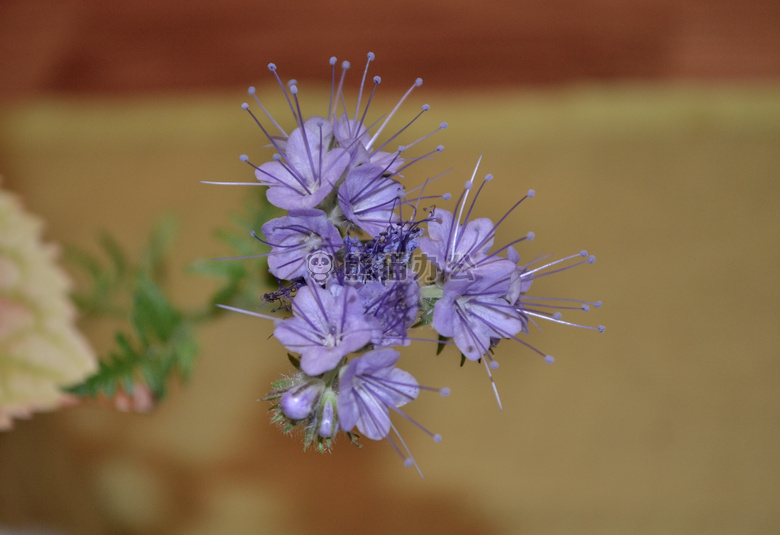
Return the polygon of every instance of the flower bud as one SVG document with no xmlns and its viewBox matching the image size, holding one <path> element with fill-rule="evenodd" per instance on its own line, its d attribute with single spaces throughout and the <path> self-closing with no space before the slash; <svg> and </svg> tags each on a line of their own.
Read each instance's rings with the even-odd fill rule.
<svg viewBox="0 0 780 535">
<path fill-rule="evenodd" d="M 289 390 L 281 397 L 280 406 L 282 413 L 291 420 L 295 421 L 304 419 L 310 416 L 318 404 L 323 391 L 325 387 L 324 382 L 318 379 L 293 388 Z"/>
<path fill-rule="evenodd" d="M 319 436 L 326 438 L 329 438 L 333 436 L 337 430 L 336 419 L 336 411 L 337 395 L 331 390 L 329 389 L 322 397 L 322 414 L 318 431 Z"/>
</svg>

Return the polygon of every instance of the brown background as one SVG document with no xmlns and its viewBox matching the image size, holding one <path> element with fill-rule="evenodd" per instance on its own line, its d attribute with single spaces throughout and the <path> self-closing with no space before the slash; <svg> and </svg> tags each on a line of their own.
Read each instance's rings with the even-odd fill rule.
<svg viewBox="0 0 780 535">
<path fill-rule="evenodd" d="M 197 181 L 252 179 L 238 153 L 261 160 L 263 139 L 238 106 L 253 83 L 281 119 L 288 116 L 264 66 L 274 60 L 285 78 L 299 78 L 307 110 L 323 110 L 330 55 L 353 60 L 352 90 L 368 49 L 378 54 L 372 72 L 384 77 L 375 113 L 380 115 L 418 75 L 426 80 L 402 111 L 399 124 L 425 101 L 433 105 L 418 134 L 447 119 L 451 126 L 431 141 L 448 147 L 440 157 L 407 173 L 410 184 L 451 167 L 439 190 L 456 192 L 481 153 L 484 171 L 496 175 L 477 209 L 495 218 L 519 193 L 533 186 L 538 196 L 502 226 L 497 244 L 533 229 L 538 237 L 520 251 L 526 259 L 545 252 L 560 256 L 589 246 L 599 259 L 595 265 L 538 282 L 538 294 L 604 300 L 603 309 L 575 320 L 608 326 L 605 335 L 550 326 L 530 340 L 558 358 L 550 367 L 516 345 L 500 344 L 497 380 L 505 410 L 499 413 L 480 367 L 458 368 L 455 354 L 433 357 L 430 346 L 405 351 L 401 364 L 425 384 L 452 386 L 452 397 L 422 396 L 408 412 L 446 439 L 434 445 L 410 425 L 400 426 L 427 478 L 404 469 L 385 443 L 367 443 L 360 451 L 340 440 L 333 455 L 301 453 L 297 442 L 268 425 L 264 404 L 255 401 L 287 367 L 284 354 L 262 320 L 230 315 L 202 331 L 203 352 L 190 384 L 178 387 L 152 416 L 129 415 L 91 406 L 37 416 L 0 436 L 0 528 L 39 528 L 67 534 L 422 533 L 485 534 L 613 533 L 777 533 L 780 529 L 780 442 L 778 238 L 780 234 L 780 5 L 776 2 L 387 2 L 42 2 L 0 3 L 0 169 L 6 186 L 23 196 L 29 209 L 48 220 L 47 238 L 93 249 L 98 229 L 109 229 L 131 250 L 137 250 L 157 217 L 172 212 L 182 223 L 173 273 L 195 258 L 225 255 L 225 247 L 212 238 L 213 228 L 228 226 L 246 191 L 204 186 Z M 172 276 L 171 289 L 178 303 L 198 304 L 211 284 L 195 276 Z M 100 349 L 110 334 L 99 324 L 83 326 Z"/>
<path fill-rule="evenodd" d="M 331 55 L 350 58 L 358 64 L 369 48 L 382 59 L 386 84 L 402 85 L 422 74 L 438 90 L 559 83 L 587 80 L 760 80 L 780 75 L 780 3 L 772 0 L 681 2 L 666 0 L 599 0 L 439 1 L 400 0 L 386 3 L 348 0 L 279 2 L 240 0 L 210 1 L 184 0 L 109 2 L 97 0 L 4 0 L 0 6 L 0 57 L 3 74 L 0 80 L 0 95 L 29 96 L 43 92 L 105 94 L 212 89 L 242 87 L 255 79 L 269 61 L 295 66 L 295 75 L 304 79 L 322 75 L 322 67 Z"/>
</svg>

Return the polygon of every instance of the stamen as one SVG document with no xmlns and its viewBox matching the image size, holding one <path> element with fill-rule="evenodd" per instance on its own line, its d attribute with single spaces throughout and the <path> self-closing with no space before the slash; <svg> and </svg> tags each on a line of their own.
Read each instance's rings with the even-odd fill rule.
<svg viewBox="0 0 780 535">
<path fill-rule="evenodd" d="M 492 238 L 495 236 L 495 232 L 499 225 L 525 200 L 533 196 L 526 195 L 514 204 L 498 221 L 480 242 L 473 246 L 471 250 L 458 262 L 458 268 L 467 258 L 469 253 L 478 250 Z M 489 181 L 486 176 L 485 182 L 481 185 L 479 190 L 472 203 L 466 218 L 468 220 L 477 197 L 481 191 L 485 183 Z M 526 238 L 521 238 L 503 247 L 491 255 L 491 257 L 517 242 L 524 240 Z M 531 231 L 530 235 L 533 240 L 534 235 Z M 488 176 L 492 179 L 492 175 L 488 175 Z M 530 190 L 529 193 L 534 191 Z"/>
<path fill-rule="evenodd" d="M 562 314 L 558 313 L 552 315 L 544 314 L 528 309 L 523 309 L 524 314 L 549 321 L 555 323 L 568 326 L 591 330 L 596 330 L 603 334 L 605 329 L 603 325 L 600 325 L 596 327 L 569 322 L 561 319 Z"/>
<path fill-rule="evenodd" d="M 587 257 L 588 255 L 587 251 L 583 250 L 578 254 L 559 259 L 524 273 L 523 276 L 529 276 L 539 271 L 575 258 L 578 256 L 583 257 Z M 591 256 L 589 259 L 578 262 L 558 269 L 542 273 L 538 275 L 534 275 L 534 279 L 560 272 L 586 263 L 591 264 L 595 261 L 595 256 Z"/>
<path fill-rule="evenodd" d="M 374 135 L 366 146 L 366 150 L 370 150 L 376 140 L 392 117 L 400 107 L 407 97 L 411 94 L 415 87 L 419 87 L 423 84 L 422 78 L 417 78 L 414 83 L 409 89 L 402 97 L 396 105 L 391 111 L 388 115 L 385 120 Z"/>
<path fill-rule="evenodd" d="M 433 150 L 423 155 L 410 160 L 406 161 L 404 165 L 397 169 L 394 174 L 398 175 L 404 170 L 414 164 L 424 159 L 427 159 L 435 153 L 443 152 L 444 148 L 444 145 L 439 145 Z M 399 147 L 399 154 L 404 151 L 407 147 Z"/>
<path fill-rule="evenodd" d="M 288 137 L 287 133 L 268 111 L 262 103 L 256 94 L 256 89 L 253 85 L 248 88 L 248 93 L 251 94 L 266 116 L 274 125 L 280 132 L 284 137 Z"/>
<path fill-rule="evenodd" d="M 360 108 L 360 105 L 362 97 L 366 79 L 369 68 L 370 63 L 375 59 L 375 55 L 370 51 L 367 56 L 367 60 L 360 86 L 356 103 L 354 118 L 356 122 L 354 126 L 358 129 L 357 132 L 359 132 L 359 127 L 362 123 L 357 123 L 357 119 Z M 352 137 L 357 133 L 350 131 L 350 137 Z"/>
<path fill-rule="evenodd" d="M 421 190 L 420 192 L 421 196 L 427 186 L 427 185 L 440 178 L 451 170 L 446 170 L 433 177 L 426 178 L 423 184 L 414 187 L 406 190 L 405 194 L 408 199 L 409 194 L 416 192 L 417 190 Z M 448 201 L 451 197 L 451 193 L 446 193 L 440 196 L 440 197 Z M 437 196 L 431 197 L 436 198 Z"/>
<path fill-rule="evenodd" d="M 473 172 L 470 180 L 466 182 L 464 189 L 464 193 L 460 202 L 460 208 L 457 220 L 453 221 L 454 235 L 451 244 L 452 245 L 450 259 L 455 260 L 455 252 L 456 244 L 459 240 L 457 232 L 460 225 L 460 222 L 465 204 L 468 197 L 468 194 L 473 185 L 473 181 L 482 159 L 482 155 L 481 154 Z"/>
<path fill-rule="evenodd" d="M 345 60 L 341 63 L 342 71 L 336 95 L 336 102 L 334 108 L 334 115 L 332 119 L 333 123 L 337 119 L 338 111 L 338 101 L 340 100 L 345 114 L 347 114 L 346 105 L 344 98 L 343 85 L 347 71 L 350 67 L 350 62 Z"/>
<path fill-rule="evenodd" d="M 404 461 L 404 466 L 408 468 L 409 467 L 414 466 L 421 478 L 425 479 L 419 466 L 414 459 L 408 447 L 400 434 L 391 422 L 391 428 L 400 442 L 402 444 L 407 456 L 403 455 L 398 447 L 394 442 L 389 435 L 386 438 L 393 448 Z"/>
<path fill-rule="evenodd" d="M 360 125 L 365 124 L 365 119 L 369 108 L 379 84 L 381 83 L 381 77 L 375 75 L 373 79 L 374 84 L 365 107 L 362 115 L 358 124 Z"/>
<path fill-rule="evenodd" d="M 236 185 L 259 186 L 263 186 L 266 185 L 259 182 L 246 183 L 248 182 L 231 182 L 209 181 L 199 181 L 200 183 L 214 185 Z"/>
<path fill-rule="evenodd" d="M 306 137 L 304 125 L 304 120 L 298 97 L 298 89 L 296 80 L 290 80 L 290 92 L 293 96 L 295 104 L 295 108 L 297 113 L 296 117 L 296 121 L 298 125 L 304 133 L 304 141 Z"/>
<path fill-rule="evenodd" d="M 406 130 L 426 112 L 431 108 L 428 104 L 424 104 L 421 109 L 421 111 L 391 137 L 371 153 L 375 154 L 385 148 L 390 143 Z M 449 125 L 445 122 L 441 122 L 439 127 L 414 141 L 404 146 L 404 150 L 407 150 L 422 141 L 430 137 L 441 130 L 445 129 Z"/>
<path fill-rule="evenodd" d="M 231 306 L 227 305 L 217 304 L 216 306 L 223 309 L 233 311 L 252 316 L 270 320 L 274 321 L 278 321 L 280 318 L 275 317 L 251 311 L 246 310 Z"/>
<path fill-rule="evenodd" d="M 503 411 L 502 405 L 495 381 L 491 372 L 488 364 L 487 359 L 482 359 L 493 390 L 498 404 L 499 410 Z"/>
<path fill-rule="evenodd" d="M 275 154 L 273 159 L 281 164 L 284 170 L 303 188 L 303 192 L 295 188 L 290 184 L 282 180 L 278 177 L 259 167 L 255 166 L 250 163 L 256 170 L 279 184 L 292 190 L 301 195 L 305 194 L 310 196 L 311 192 L 304 179 L 294 168 L 288 165 L 282 160 L 280 155 Z"/>
<path fill-rule="evenodd" d="M 331 91 L 329 103 L 328 114 L 327 116 L 329 121 L 332 120 L 331 114 L 333 110 L 334 104 L 335 77 L 335 65 L 338 59 L 334 56 L 330 58 L 329 63 L 331 66 Z"/>
<path fill-rule="evenodd" d="M 248 112 L 255 122 L 260 128 L 271 144 L 277 152 L 282 153 L 284 152 L 278 144 L 276 139 L 270 135 L 259 120 L 249 108 L 249 106 L 247 103 L 243 103 L 241 107 L 244 110 Z"/>
<path fill-rule="evenodd" d="M 496 224 L 486 236 L 483 240 L 464 253 L 457 264 L 459 266 L 470 258 L 472 253 L 479 250 L 484 244 L 494 236 L 494 232 L 498 224 Z M 492 175 L 487 175 L 485 179 L 480 186 L 471 202 L 469 209 L 463 222 L 464 229 L 471 217 L 472 212 L 476 202 L 485 184 L 492 179 Z M 469 191 L 473 186 L 473 181 L 474 177 L 473 175 L 469 185 L 467 184 Z M 455 245 L 459 244 L 459 238 Z M 503 217 L 499 222 L 503 221 Z M 460 221 L 460 214 L 459 216 L 459 223 Z M 461 214 L 462 212 L 462 206 L 461 208 Z"/>
<path fill-rule="evenodd" d="M 298 117 L 296 115 L 295 110 L 289 97 L 288 93 L 277 72 L 277 66 L 273 63 L 269 63 L 268 68 L 273 74 L 276 79 L 278 84 L 281 89 L 296 122 L 300 127 L 300 122 Z"/>
</svg>

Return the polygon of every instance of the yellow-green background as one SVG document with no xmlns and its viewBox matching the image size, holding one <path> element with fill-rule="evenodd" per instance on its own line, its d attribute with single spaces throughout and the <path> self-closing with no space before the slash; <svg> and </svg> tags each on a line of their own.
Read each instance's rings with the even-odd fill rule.
<svg viewBox="0 0 780 535">
<path fill-rule="evenodd" d="M 478 214 L 497 218 L 529 187 L 538 192 L 500 227 L 498 244 L 533 230 L 537 239 L 519 248 L 525 259 L 545 252 L 559 257 L 586 248 L 598 257 L 597 263 L 536 282 L 535 294 L 604 300 L 601 310 L 566 317 L 608 328 L 605 334 L 550 325 L 529 340 L 558 359 L 552 367 L 516 343 L 501 342 L 496 377 L 505 410 L 499 412 L 483 369 L 473 364 L 461 369 L 454 351 L 435 357 L 432 344 L 405 350 L 400 364 L 425 384 L 452 387 L 449 399 L 425 393 L 407 411 L 445 439 L 438 445 L 404 422 L 399 425 L 426 478 L 404 467 L 386 443 L 365 442 L 361 450 L 341 439 L 332 454 L 302 453 L 298 442 L 271 426 L 260 398 L 288 367 L 283 348 L 270 337 L 269 322 L 232 314 L 201 330 L 202 352 L 190 383 L 176 388 L 153 415 L 129 415 L 98 407 L 81 407 L 37 416 L 0 435 L 0 526 L 44 526 L 68 534 L 304 534 L 315 533 L 582 534 L 723 534 L 780 532 L 780 345 L 778 286 L 780 222 L 780 88 L 776 85 L 615 85 L 495 93 L 420 92 L 404 110 L 410 115 L 422 101 L 432 103 L 420 133 L 446 119 L 451 126 L 429 143 L 446 145 L 445 153 L 406 174 L 409 185 L 450 167 L 437 190 L 457 193 L 482 153 L 481 172 L 496 175 L 478 203 Z M 21 195 L 29 209 L 47 219 L 47 238 L 94 250 L 98 229 L 109 230 L 131 250 L 137 250 L 159 216 L 172 212 L 181 222 L 170 286 L 179 303 L 197 305 L 213 287 L 209 280 L 179 273 L 190 260 L 229 253 L 212 235 L 215 227 L 230 227 L 229 213 L 239 209 L 247 189 L 200 185 L 199 180 L 252 180 L 252 171 L 236 158 L 243 152 L 262 162 L 262 135 L 240 109 L 243 94 L 104 100 L 37 100 L 6 105 L 0 116 L 0 159 L 5 186 Z M 87 324 L 95 344 L 104 348 L 110 333 Z M 306 96 L 308 112 L 323 108 L 322 100 Z M 265 100 L 279 104 L 279 94 L 269 88 Z"/>
</svg>

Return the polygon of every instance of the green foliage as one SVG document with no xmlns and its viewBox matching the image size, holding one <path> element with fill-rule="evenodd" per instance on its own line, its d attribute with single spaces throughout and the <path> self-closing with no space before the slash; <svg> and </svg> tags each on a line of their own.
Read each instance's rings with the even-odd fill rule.
<svg viewBox="0 0 780 535">
<path fill-rule="evenodd" d="M 438 300 L 438 298 L 431 298 L 423 297 L 420 302 L 420 319 L 411 327 L 414 328 L 431 324 L 433 321 L 433 316 L 435 304 Z"/>
<path fill-rule="evenodd" d="M 266 202 L 261 192 L 248 198 L 242 214 L 233 216 L 233 224 L 230 230 L 218 229 L 215 234 L 218 239 L 229 246 L 236 256 L 220 259 L 198 260 L 188 267 L 190 272 L 222 279 L 224 284 L 211 297 L 210 306 L 213 314 L 220 314 L 226 311 L 213 305 L 220 304 L 246 308 L 256 306 L 260 296 L 277 283 L 268 272 L 266 258 L 262 255 L 270 250 L 266 245 L 251 236 L 252 232 L 259 232 L 263 224 L 277 215 L 278 210 Z"/>
<path fill-rule="evenodd" d="M 81 383 L 68 388 L 68 392 L 85 397 L 96 397 L 100 394 L 112 399 L 120 389 L 131 396 L 138 381 L 145 384 L 157 400 L 164 398 L 170 378 L 176 373 L 186 378 L 189 374 L 198 349 L 193 330 L 193 315 L 179 309 L 166 296 L 161 285 L 165 270 L 166 256 L 173 241 L 175 226 L 172 219 L 165 219 L 156 226 L 140 256 L 139 262 L 134 266 L 117 242 L 106 234 L 99 236 L 99 244 L 107 260 L 103 262 L 86 252 L 71 248 L 67 252 L 69 258 L 85 272 L 89 280 L 89 289 L 75 292 L 72 297 L 86 317 L 98 318 L 107 316 L 125 319 L 127 326 L 119 329 L 115 334 L 115 346 L 99 364 L 97 372 Z"/>
<path fill-rule="evenodd" d="M 437 357 L 442 352 L 444 348 L 447 344 L 446 342 L 450 339 L 440 334 L 438 338 L 438 341 L 436 353 Z"/>
<path fill-rule="evenodd" d="M 97 372 L 81 383 L 66 389 L 75 395 L 93 398 L 103 395 L 111 400 L 120 390 L 131 396 L 137 383 L 145 384 L 157 400 L 163 399 L 171 380 L 176 376 L 186 379 L 190 374 L 198 352 L 198 346 L 195 336 L 196 326 L 225 312 L 215 304 L 239 306 L 256 303 L 269 286 L 264 257 L 242 258 L 267 252 L 266 246 L 251 237 L 250 232 L 270 218 L 268 206 L 264 199 L 252 198 L 247 203 L 244 215 L 235 217 L 233 222 L 244 231 L 218 231 L 217 236 L 240 255 L 236 259 L 198 260 L 188 267 L 189 272 L 219 278 L 222 283 L 200 310 L 184 310 L 171 301 L 164 289 L 168 255 L 175 238 L 175 223 L 169 218 L 162 220 L 153 230 L 136 263 L 132 261 L 115 239 L 105 233 L 99 237 L 100 257 L 71 247 L 66 250 L 67 257 L 86 274 L 87 284 L 72 294 L 73 300 L 86 318 L 116 318 L 123 322 L 115 333 L 115 345 L 101 361 Z"/>
</svg>

